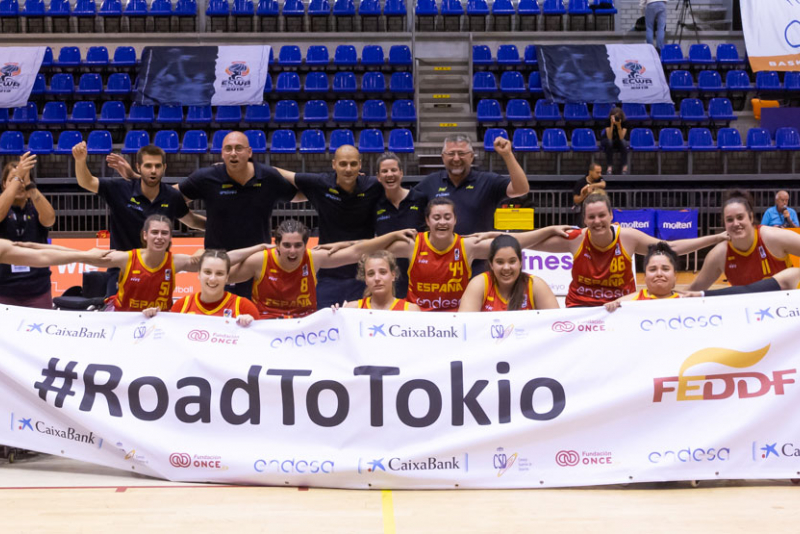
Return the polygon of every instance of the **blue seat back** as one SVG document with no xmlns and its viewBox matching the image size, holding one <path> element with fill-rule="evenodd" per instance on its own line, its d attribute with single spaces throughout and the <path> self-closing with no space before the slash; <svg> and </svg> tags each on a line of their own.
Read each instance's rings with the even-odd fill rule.
<svg viewBox="0 0 800 534">
<path fill-rule="evenodd" d="M 356 82 L 356 78 L 354 72 L 338 72 L 334 75 L 333 86 L 333 93 L 355 93 L 357 89 Z"/>
<path fill-rule="evenodd" d="M 343 145 L 348 145 L 355 146 L 355 138 L 352 130 L 346 129 L 336 129 L 331 132 L 329 145 L 330 147 L 330 151 L 333 152 Z"/>
<path fill-rule="evenodd" d="M 519 128 L 515 130 L 512 141 L 512 147 L 514 151 L 526 152 L 539 151 L 539 146 L 538 137 L 535 130 L 531 128 Z"/>
<path fill-rule="evenodd" d="M 390 130 L 388 141 L 388 150 L 395 153 L 413 153 L 415 149 L 413 134 L 409 129 L 403 128 Z"/>
</svg>

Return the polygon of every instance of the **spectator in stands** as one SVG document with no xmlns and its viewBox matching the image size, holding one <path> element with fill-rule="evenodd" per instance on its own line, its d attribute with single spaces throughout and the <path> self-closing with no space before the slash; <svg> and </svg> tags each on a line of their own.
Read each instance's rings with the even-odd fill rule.
<svg viewBox="0 0 800 534">
<path fill-rule="evenodd" d="M 94 177 L 87 166 L 87 149 L 85 141 L 73 146 L 72 152 L 75 159 L 78 184 L 84 189 L 97 194 L 104 199 L 109 209 L 110 219 L 110 249 L 125 251 L 134 250 L 141 246 L 140 236 L 145 221 L 150 215 L 157 214 L 165 215 L 172 220 L 177 219 L 193 229 L 205 229 L 205 218 L 189 210 L 183 197 L 176 191 L 162 182 L 166 167 L 166 156 L 162 149 L 153 145 L 144 146 L 137 152 L 136 159 L 140 180 L 122 180 Z M 121 155 L 109 159 L 110 165 L 125 177 L 131 177 L 133 171 Z M 116 294 L 119 269 L 109 269 L 106 297 Z M 125 169 L 120 168 L 120 159 L 124 162 Z"/>
<path fill-rule="evenodd" d="M 582 227 L 583 219 L 580 214 L 581 207 L 586 197 L 592 193 L 601 189 L 605 190 L 606 184 L 602 177 L 602 166 L 595 162 L 591 162 L 589 168 L 588 173 L 585 177 L 578 180 L 573 189 L 573 211 L 577 212 L 578 225 Z"/>
<path fill-rule="evenodd" d="M 30 172 L 36 163 L 36 156 L 26 152 L 19 160 L 6 163 L 2 173 L 2 194 L 0 194 L 0 237 L 13 241 L 24 242 L 47 243 L 48 237 L 48 230 L 55 222 L 55 212 L 51 204 L 38 190 L 35 183 L 31 180 Z M 52 309 L 50 270 L 48 267 L 34 268 L 22 265 L 13 265 L 2 263 L 0 267 L 0 303 L 4 304 L 45 309 Z"/>
<path fill-rule="evenodd" d="M 666 4 L 666 0 L 639 0 L 639 5 L 645 15 L 646 31 L 646 43 L 654 45 L 654 32 L 655 34 L 655 45 L 658 52 L 662 51 L 664 44 L 665 32 L 667 19 Z"/>
<path fill-rule="evenodd" d="M 777 193 L 775 197 L 775 205 L 769 208 L 764 214 L 762 218 L 761 225 L 766 226 L 771 226 L 787 228 L 795 228 L 800 227 L 798 220 L 797 212 L 792 208 L 788 207 L 789 200 L 789 196 L 788 192 L 782 190 Z"/>
<path fill-rule="evenodd" d="M 614 151 L 620 152 L 622 174 L 628 174 L 628 143 L 625 138 L 627 135 L 628 130 L 625 124 L 626 116 L 620 107 L 614 107 L 609 114 L 609 126 L 604 129 L 600 139 L 601 148 L 605 151 L 607 164 L 606 175 L 613 174 Z"/>
<path fill-rule="evenodd" d="M 384 195 L 384 189 L 376 178 L 360 174 L 361 157 L 355 146 L 343 145 L 336 150 L 332 164 L 334 171 L 320 174 L 282 171 L 283 176 L 298 188 L 313 205 L 318 214 L 320 244 L 352 241 L 372 238 L 375 234 L 375 206 Z M 356 268 L 353 264 L 333 269 L 320 269 L 317 288 L 318 310 L 360 298 L 365 288 L 364 282 L 356 279 Z"/>
</svg>

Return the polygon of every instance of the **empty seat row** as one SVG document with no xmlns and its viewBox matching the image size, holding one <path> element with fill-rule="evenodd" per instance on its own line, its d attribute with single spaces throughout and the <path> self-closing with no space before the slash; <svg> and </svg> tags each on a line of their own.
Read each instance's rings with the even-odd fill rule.
<svg viewBox="0 0 800 534">
<path fill-rule="evenodd" d="M 529 93 L 534 94 L 542 94 L 541 77 L 539 71 L 532 71 L 528 77 L 528 82 L 526 86 L 525 78 L 521 72 L 517 71 L 507 71 L 503 72 L 500 78 L 500 84 L 498 85 L 495 74 L 491 72 L 482 71 L 476 72 L 473 76 L 473 92 L 478 93 L 492 93 L 499 92 L 513 94 Z"/>
<path fill-rule="evenodd" d="M 64 69 L 86 68 L 125 67 L 134 67 L 137 63 L 137 57 L 135 49 L 131 46 L 117 46 L 112 57 L 106 46 L 92 46 L 87 51 L 86 58 L 82 57 L 80 48 L 76 46 L 67 46 L 60 48 L 57 59 L 49 45 L 45 50 L 42 66 L 43 69 L 54 67 Z"/>
<path fill-rule="evenodd" d="M 460 0 L 441 0 L 438 6 L 435 0 L 417 0 L 415 8 L 415 14 L 420 17 L 440 15 L 447 17 L 466 15 L 471 16 L 484 16 L 490 14 L 497 16 L 517 14 L 521 16 L 559 16 L 563 15 L 584 16 L 592 15 L 603 16 L 609 16 L 617 13 L 613 0 L 569 0 L 566 8 L 563 0 L 542 0 L 541 4 L 536 0 L 519 0 L 516 9 L 511 0 L 494 0 L 490 8 L 486 0 L 469 0 L 465 10 Z"/>
<path fill-rule="evenodd" d="M 740 56 L 738 49 L 735 44 L 728 43 L 724 43 L 717 45 L 716 52 L 716 57 L 712 57 L 711 50 L 708 44 L 694 44 L 690 46 L 688 55 L 684 56 L 681 46 L 677 43 L 665 44 L 661 51 L 661 63 L 666 67 L 673 67 L 690 66 L 700 68 L 707 68 L 715 64 L 721 67 L 740 67 L 746 65 L 746 60 Z"/>
<path fill-rule="evenodd" d="M 800 92 L 800 72 L 786 72 L 782 83 L 778 73 L 774 71 L 761 71 L 756 73 L 756 82 L 754 86 L 747 72 L 743 70 L 730 70 L 725 73 L 725 83 L 723 87 L 721 74 L 717 71 L 709 70 L 703 70 L 698 73 L 696 86 L 691 73 L 685 70 L 675 70 L 670 73 L 669 80 L 670 90 L 674 92 L 691 92 L 710 93 L 719 92 L 740 93 L 755 90 L 759 92 Z"/>
<path fill-rule="evenodd" d="M 0 4 L 0 17 L 25 17 L 29 18 L 44 17 L 58 18 L 69 17 L 89 17 L 98 16 L 105 17 L 136 16 L 194 16 L 197 12 L 196 0 L 178 0 L 173 7 L 171 0 L 153 0 L 149 8 L 145 0 L 129 0 L 123 9 L 122 0 L 103 0 L 99 8 L 94 0 L 77 0 L 73 8 L 69 0 L 50 0 L 46 8 L 44 0 L 25 0 L 22 8 L 18 0 L 3 0 Z"/>
<path fill-rule="evenodd" d="M 69 73 L 60 73 L 52 75 L 48 84 L 44 74 L 38 73 L 31 91 L 31 97 L 46 95 L 55 95 L 62 98 L 72 95 L 79 97 L 92 97 L 100 95 L 115 96 L 126 96 L 131 93 L 132 85 L 129 73 L 114 73 L 110 75 L 105 86 L 100 75 L 96 73 L 86 73 L 82 74 L 76 87 L 73 75 Z"/>
<path fill-rule="evenodd" d="M 472 62 L 475 67 L 480 68 L 490 68 L 495 66 L 504 67 L 516 67 L 525 66 L 533 68 L 538 68 L 538 60 L 536 50 L 536 45 L 530 44 L 526 46 L 521 56 L 516 45 L 510 44 L 497 46 L 497 56 L 493 57 L 492 52 L 488 45 L 473 45 L 472 54 Z"/>
<path fill-rule="evenodd" d="M 405 16 L 407 7 L 404 0 L 385 0 L 383 6 L 379 0 L 362 0 L 357 10 L 353 0 L 311 0 L 306 7 L 302 0 L 286 0 L 280 4 L 275 0 L 262 0 L 258 3 L 251 0 L 235 0 L 231 3 L 226 0 L 209 0 L 206 12 L 208 16 L 217 17 L 230 15 L 237 16 L 252 16 L 254 13 L 259 16 L 269 16 L 300 17 L 306 14 L 312 17 L 322 17 L 332 15 L 336 17 L 351 17 L 357 14 L 361 16 L 378 16 L 382 14 L 388 17 L 397 16 Z"/>
</svg>

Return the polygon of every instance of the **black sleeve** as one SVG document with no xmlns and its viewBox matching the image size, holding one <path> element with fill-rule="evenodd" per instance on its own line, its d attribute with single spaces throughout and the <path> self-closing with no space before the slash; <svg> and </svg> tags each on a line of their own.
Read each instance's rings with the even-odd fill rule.
<svg viewBox="0 0 800 534">
<path fill-rule="evenodd" d="M 179 219 L 185 216 L 189 213 L 189 209 L 181 193 L 177 190 L 170 186 L 169 187 L 169 202 L 174 214 L 175 218 Z"/>
<path fill-rule="evenodd" d="M 325 183 L 323 174 L 311 173 L 296 173 L 295 178 L 295 183 L 297 187 L 312 203 L 327 189 L 327 185 Z"/>
<path fill-rule="evenodd" d="M 582 188 L 586 185 L 586 183 L 585 179 L 581 179 L 576 182 L 576 183 L 573 189 L 573 195 L 580 195 L 581 193 Z"/>
<path fill-rule="evenodd" d="M 508 197 L 507 192 L 507 188 L 511 181 L 510 177 L 505 177 L 495 173 L 486 173 L 483 178 L 491 180 L 491 200 L 494 205 L 498 204 L 503 199 Z"/>
<path fill-rule="evenodd" d="M 190 199 L 197 199 L 203 197 L 203 190 L 202 185 L 206 170 L 207 169 L 201 169 L 194 172 L 187 178 L 180 183 L 179 186 L 180 193 L 184 196 Z"/>
<path fill-rule="evenodd" d="M 768 278 L 743 286 L 733 286 L 725 288 L 712 290 L 708 290 L 704 292 L 705 296 L 717 296 L 743 294 L 764 292 L 777 291 L 781 291 L 780 283 L 773 278 Z"/>
<path fill-rule="evenodd" d="M 432 197 L 429 190 L 430 188 L 429 184 L 431 183 L 432 179 L 432 174 L 423 179 L 414 186 L 413 190 L 419 194 L 422 199 L 421 201 L 426 205 Z"/>
<path fill-rule="evenodd" d="M 264 166 L 264 176 L 270 178 L 270 188 L 274 191 L 277 202 L 290 202 L 299 191 L 274 168 L 269 166 Z"/>
<path fill-rule="evenodd" d="M 98 178 L 98 190 L 97 194 L 104 199 L 111 209 L 115 208 L 119 204 L 118 200 L 121 196 L 127 200 L 131 192 L 122 190 L 131 184 L 122 179 Z"/>
</svg>

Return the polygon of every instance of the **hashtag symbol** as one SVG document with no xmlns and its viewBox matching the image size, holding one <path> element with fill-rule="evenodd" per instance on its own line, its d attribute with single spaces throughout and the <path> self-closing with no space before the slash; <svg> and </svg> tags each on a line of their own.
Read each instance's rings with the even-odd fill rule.
<svg viewBox="0 0 800 534">
<path fill-rule="evenodd" d="M 58 370 L 58 364 L 60 360 L 57 358 L 50 358 L 47 368 L 42 368 L 43 381 L 34 383 L 34 388 L 39 391 L 39 397 L 43 400 L 47 401 L 48 392 L 52 391 L 56 392 L 55 406 L 61 408 L 67 396 L 76 394 L 72 389 L 73 380 L 77 378 L 77 374 L 73 371 L 78 362 L 71 361 L 67 364 L 65 370 L 62 371 Z M 62 385 L 59 387 L 54 385 L 56 379 L 62 379 Z"/>
</svg>

